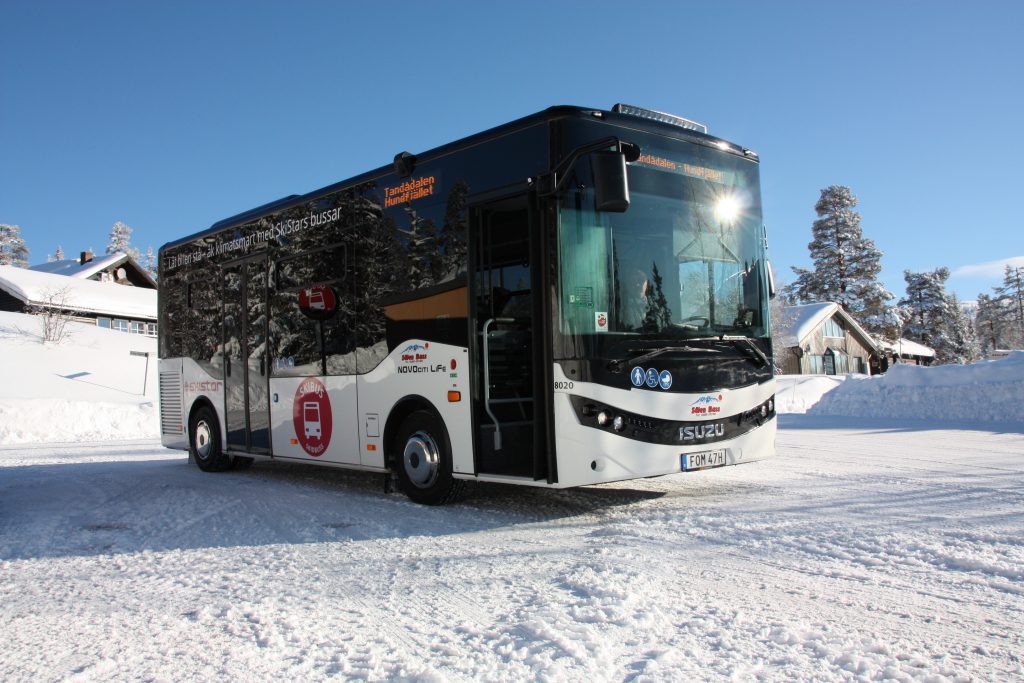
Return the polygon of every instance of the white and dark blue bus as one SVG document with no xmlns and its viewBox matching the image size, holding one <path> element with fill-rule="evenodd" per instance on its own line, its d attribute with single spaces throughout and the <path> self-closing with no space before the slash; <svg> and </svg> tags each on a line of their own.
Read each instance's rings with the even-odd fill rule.
<svg viewBox="0 0 1024 683">
<path fill-rule="evenodd" d="M 410 498 L 429 505 L 450 501 L 466 479 L 561 488 L 669 474 L 760 460 L 773 454 L 776 428 L 769 312 L 770 279 L 761 211 L 757 154 L 708 134 L 702 126 L 678 117 L 618 104 L 610 112 L 562 105 L 420 154 L 399 153 L 390 165 L 301 196 L 293 195 L 227 219 L 161 248 L 159 297 L 161 428 L 163 445 L 190 451 L 201 470 L 220 471 L 262 459 L 312 463 L 392 473 Z"/>
</svg>

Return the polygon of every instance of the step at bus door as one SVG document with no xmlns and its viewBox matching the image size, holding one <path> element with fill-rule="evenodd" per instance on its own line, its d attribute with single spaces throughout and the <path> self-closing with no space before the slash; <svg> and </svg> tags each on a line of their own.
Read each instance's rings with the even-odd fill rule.
<svg viewBox="0 0 1024 683">
<path fill-rule="evenodd" d="M 542 479 L 548 475 L 546 455 L 538 452 L 538 431 L 543 421 L 536 418 L 538 388 L 535 353 L 542 340 L 536 339 L 533 243 L 531 239 L 532 212 L 526 194 L 471 207 L 470 254 L 474 373 L 474 412 L 477 473 Z"/>
<path fill-rule="evenodd" d="M 264 256 L 227 265 L 222 272 L 223 302 L 223 337 L 225 361 L 225 415 L 228 449 L 262 453 L 270 453 L 269 422 L 269 368 L 267 362 L 267 261 Z"/>
</svg>

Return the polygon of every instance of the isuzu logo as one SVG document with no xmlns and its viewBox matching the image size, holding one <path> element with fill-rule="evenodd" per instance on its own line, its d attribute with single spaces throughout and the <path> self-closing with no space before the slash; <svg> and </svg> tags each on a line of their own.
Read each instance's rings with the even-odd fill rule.
<svg viewBox="0 0 1024 683">
<path fill-rule="evenodd" d="M 685 441 L 701 439 L 705 439 L 724 436 L 724 423 L 714 423 L 712 424 L 681 427 L 679 430 L 679 439 Z"/>
</svg>

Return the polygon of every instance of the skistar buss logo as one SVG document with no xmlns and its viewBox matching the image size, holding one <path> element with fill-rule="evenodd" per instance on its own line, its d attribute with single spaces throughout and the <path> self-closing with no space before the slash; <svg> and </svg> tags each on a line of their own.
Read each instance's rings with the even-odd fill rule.
<svg viewBox="0 0 1024 683">
<path fill-rule="evenodd" d="M 430 347 L 428 342 L 423 345 L 417 344 L 412 344 L 406 347 L 401 353 L 401 362 L 424 362 L 427 358 L 426 350 Z"/>
<path fill-rule="evenodd" d="M 722 403 L 723 397 L 721 393 L 716 395 L 704 395 L 697 398 L 691 405 L 691 415 L 712 415 L 721 413 L 721 406 L 716 404 Z"/>
</svg>

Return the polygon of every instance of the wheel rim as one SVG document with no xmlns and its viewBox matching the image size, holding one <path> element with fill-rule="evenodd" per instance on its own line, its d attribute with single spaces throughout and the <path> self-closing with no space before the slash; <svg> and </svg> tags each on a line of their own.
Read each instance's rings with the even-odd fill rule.
<svg viewBox="0 0 1024 683">
<path fill-rule="evenodd" d="M 204 460 L 209 457 L 213 447 L 211 429 L 209 425 L 204 419 L 197 423 L 195 431 L 195 449 L 197 457 Z"/>
<path fill-rule="evenodd" d="M 426 432 L 418 431 L 407 439 L 403 453 L 403 462 L 404 470 L 410 481 L 419 488 L 429 488 L 437 479 L 440 466 L 440 451 L 434 439 Z"/>
</svg>

